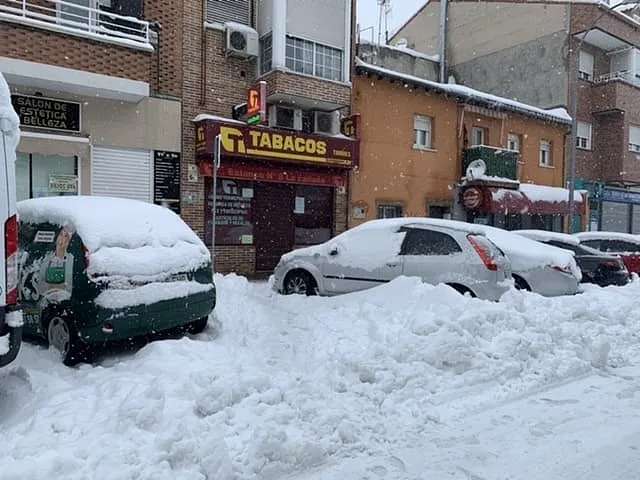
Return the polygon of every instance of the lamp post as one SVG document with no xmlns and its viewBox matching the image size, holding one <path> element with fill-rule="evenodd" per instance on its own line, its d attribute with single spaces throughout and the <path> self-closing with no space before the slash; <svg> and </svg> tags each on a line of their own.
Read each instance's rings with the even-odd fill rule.
<svg viewBox="0 0 640 480">
<path fill-rule="evenodd" d="M 571 115 L 572 122 L 569 164 L 569 195 L 568 204 L 569 212 L 568 233 L 573 233 L 574 214 L 573 213 L 575 203 L 574 199 L 575 191 L 576 169 L 577 132 L 578 122 L 577 116 L 579 87 L 579 57 L 582 46 L 590 30 L 594 28 L 600 19 L 610 12 L 609 7 L 602 7 L 606 9 L 585 29 L 583 36 L 579 40 L 576 51 L 577 53 L 575 68 L 569 65 L 572 78 L 571 83 L 572 92 Z M 616 5 L 616 7 L 629 4 L 638 4 L 638 0 L 625 0 Z"/>
</svg>

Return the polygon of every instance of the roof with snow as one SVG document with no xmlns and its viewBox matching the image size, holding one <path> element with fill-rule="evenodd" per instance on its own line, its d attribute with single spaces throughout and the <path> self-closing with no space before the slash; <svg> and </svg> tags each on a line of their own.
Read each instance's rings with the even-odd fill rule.
<svg viewBox="0 0 640 480">
<path fill-rule="evenodd" d="M 426 54 L 407 47 L 398 45 L 380 44 L 368 41 L 364 39 L 360 39 L 358 43 L 361 44 L 370 45 L 375 48 L 379 48 L 386 49 L 399 52 L 417 58 L 423 59 L 429 61 L 435 62 L 439 62 L 440 57 L 438 54 L 432 55 Z"/>
<path fill-rule="evenodd" d="M 571 125 L 571 118 L 565 108 L 544 109 L 476 90 L 462 85 L 439 83 L 370 64 L 356 57 L 356 72 L 360 74 L 364 73 L 377 75 L 392 80 L 399 81 L 439 93 L 455 97 L 469 103 L 500 111 L 508 111 L 552 122 Z"/>
</svg>

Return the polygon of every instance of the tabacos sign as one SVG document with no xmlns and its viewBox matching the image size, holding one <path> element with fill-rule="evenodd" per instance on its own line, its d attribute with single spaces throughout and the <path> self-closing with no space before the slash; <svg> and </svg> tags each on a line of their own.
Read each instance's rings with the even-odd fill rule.
<svg viewBox="0 0 640 480">
<path fill-rule="evenodd" d="M 358 143 L 352 139 L 312 135 L 295 132 L 290 133 L 277 131 L 266 128 L 245 126 L 241 124 L 224 123 L 212 120 L 205 120 L 196 124 L 196 155 L 212 155 L 215 136 L 220 134 L 222 155 L 232 156 L 282 160 L 344 167 L 349 168 L 357 163 Z"/>
</svg>

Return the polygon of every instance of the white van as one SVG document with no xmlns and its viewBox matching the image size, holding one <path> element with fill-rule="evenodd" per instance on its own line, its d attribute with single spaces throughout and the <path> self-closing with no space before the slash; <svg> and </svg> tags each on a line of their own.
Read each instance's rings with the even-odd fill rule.
<svg viewBox="0 0 640 480">
<path fill-rule="evenodd" d="M 0 368 L 14 361 L 20 348 L 22 333 L 23 320 L 18 300 L 18 226 L 16 204 L 16 181 L 15 174 L 16 149 L 19 139 L 19 119 L 12 106 L 9 88 L 4 78 L 0 72 L 0 246 L 2 250 L 0 254 Z"/>
</svg>

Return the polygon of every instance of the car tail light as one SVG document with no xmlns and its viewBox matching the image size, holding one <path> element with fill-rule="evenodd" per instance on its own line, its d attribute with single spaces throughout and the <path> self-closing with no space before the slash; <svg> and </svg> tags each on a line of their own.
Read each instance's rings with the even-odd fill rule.
<svg viewBox="0 0 640 480">
<path fill-rule="evenodd" d="M 569 265 L 563 267 L 559 266 L 553 266 L 552 268 L 557 271 L 571 275 L 572 275 L 572 271 Z"/>
<path fill-rule="evenodd" d="M 90 253 L 89 251 L 83 243 L 82 247 L 83 251 L 84 259 L 85 270 L 89 268 L 90 264 Z"/>
<path fill-rule="evenodd" d="M 13 305 L 17 303 L 18 299 L 18 267 L 17 263 L 18 249 L 18 227 L 17 216 L 15 214 L 5 221 L 5 259 L 6 291 L 6 305 Z"/>
<path fill-rule="evenodd" d="M 479 237 L 475 235 L 468 235 L 467 237 L 469 241 L 484 263 L 488 270 L 494 271 L 498 271 L 498 266 L 494 258 L 494 254 L 488 243 Z"/>
</svg>

